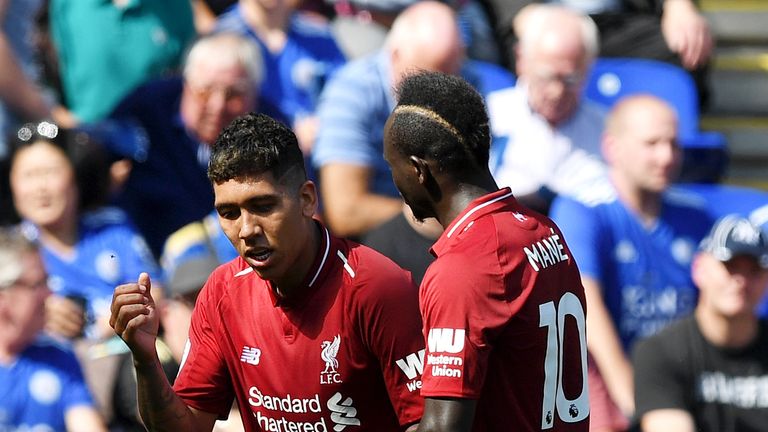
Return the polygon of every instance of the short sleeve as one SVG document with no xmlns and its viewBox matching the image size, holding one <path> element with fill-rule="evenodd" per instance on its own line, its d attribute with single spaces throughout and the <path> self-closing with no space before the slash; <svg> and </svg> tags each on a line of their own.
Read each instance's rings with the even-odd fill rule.
<svg viewBox="0 0 768 432">
<path fill-rule="evenodd" d="M 334 77 L 325 87 L 321 95 L 317 111 L 320 124 L 317 141 L 312 150 L 312 162 L 315 167 L 319 168 L 330 163 L 346 163 L 364 166 L 372 166 L 377 158 L 381 157 L 371 137 L 374 129 L 372 107 L 368 100 L 372 91 L 369 87 L 368 77 L 353 76 L 358 72 L 374 72 L 361 68 L 354 68 L 354 63 L 339 70 Z"/>
<path fill-rule="evenodd" d="M 550 210 L 550 218 L 559 226 L 583 277 L 587 276 L 600 280 L 603 272 L 601 262 L 601 257 L 606 252 L 600 249 L 601 239 L 600 220 L 594 209 L 568 197 L 558 196 L 554 201 Z"/>
<path fill-rule="evenodd" d="M 174 383 L 174 389 L 178 395 L 187 405 L 203 411 L 217 414 L 222 418 L 226 418 L 234 399 L 234 390 L 220 345 L 220 332 L 217 328 L 216 307 L 218 295 L 223 289 L 219 285 L 227 283 L 218 279 L 215 271 L 201 292 L 193 312 L 190 328 L 189 337 L 181 363 L 178 375 Z"/>
<path fill-rule="evenodd" d="M 421 381 L 421 356 L 423 356 L 424 341 L 421 331 L 421 319 L 418 306 L 418 290 L 407 273 L 388 260 L 384 265 L 380 265 L 377 274 L 383 277 L 368 278 L 365 289 L 369 293 L 361 303 L 361 308 L 358 320 L 363 329 L 363 339 L 379 363 L 389 398 L 401 425 L 410 424 L 420 420 L 423 409 L 423 401 L 418 392 Z"/>
<path fill-rule="evenodd" d="M 687 385 L 682 377 L 682 371 L 688 368 L 680 358 L 680 354 L 674 355 L 663 342 L 663 333 L 641 341 L 636 344 L 632 354 L 632 360 L 634 371 L 636 414 L 639 418 L 650 411 L 658 409 L 677 409 L 690 410 L 685 397 Z"/>
<path fill-rule="evenodd" d="M 467 265 L 465 260 L 452 260 L 450 256 L 441 257 L 428 269 L 423 282 L 420 303 L 427 342 L 423 376 L 422 397 L 453 397 L 475 399 L 480 396 L 488 367 L 488 359 L 493 347 L 494 338 L 509 320 L 510 313 L 508 305 L 504 300 L 504 284 L 499 272 L 491 268 L 484 268 L 480 263 L 489 261 L 479 257 L 471 271 L 463 271 Z"/>
</svg>

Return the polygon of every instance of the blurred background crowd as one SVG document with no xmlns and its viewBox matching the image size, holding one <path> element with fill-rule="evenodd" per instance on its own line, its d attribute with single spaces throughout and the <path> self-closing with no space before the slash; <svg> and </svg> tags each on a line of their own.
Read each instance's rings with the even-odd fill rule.
<svg viewBox="0 0 768 432">
<path fill-rule="evenodd" d="M 592 430 L 621 431 L 646 427 L 635 394 L 632 354 L 635 343 L 694 313 L 700 285 L 690 274 L 696 251 L 715 220 L 733 212 L 768 230 L 768 90 L 766 69 L 768 1 L 666 0 L 446 0 L 0 0 L 0 225 L 14 228 L 32 242 L 43 262 L 13 261 L 31 281 L 0 265 L 0 389 L 28 378 L 28 390 L 14 390 L 0 402 L 0 429 L 45 424 L 53 430 L 143 430 L 138 418 L 130 354 L 107 325 L 112 289 L 146 271 L 153 275 L 163 319 L 160 353 L 172 381 L 182 357 L 192 306 L 209 273 L 237 255 L 219 228 L 205 166 L 219 131 L 237 116 L 252 111 L 264 112 L 292 127 L 305 154 L 309 176 L 320 185 L 321 218 L 334 232 L 374 247 L 411 272 L 417 284 L 433 257 L 427 251 L 442 229 L 433 221 L 416 221 L 401 200 L 382 155 L 383 126 L 397 99 L 392 90 L 407 72 L 424 68 L 463 76 L 486 98 L 493 136 L 490 167 L 500 187 L 510 187 L 521 202 L 552 217 L 560 225 L 580 267 L 588 299 Z M 6 313 L 17 306 L 8 293 L 23 281 L 35 294 L 26 313 Z M 41 373 L 38 361 L 26 366 L 17 359 L 38 355 L 32 348 L 57 350 L 50 360 L 57 373 Z M 768 311 L 758 295 L 745 309 L 762 319 Z M 240 429 L 236 407 L 229 421 L 216 425 L 223 430 Z M 60 424 L 39 415 L 41 410 L 59 411 Z M 9 239 L 0 248 L 26 250 Z"/>
</svg>

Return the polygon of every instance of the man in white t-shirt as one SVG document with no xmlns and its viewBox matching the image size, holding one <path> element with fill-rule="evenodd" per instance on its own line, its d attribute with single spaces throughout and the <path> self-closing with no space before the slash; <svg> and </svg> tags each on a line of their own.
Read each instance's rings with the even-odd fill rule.
<svg viewBox="0 0 768 432">
<path fill-rule="evenodd" d="M 516 16 L 515 26 L 520 38 L 517 50 L 517 73 L 519 78 L 516 87 L 492 93 L 488 98 L 488 108 L 494 140 L 490 164 L 493 175 L 500 186 L 509 186 L 516 195 L 530 206 L 546 211 L 549 201 L 557 194 L 569 195 L 584 188 L 604 175 L 604 167 L 600 153 L 600 138 L 603 130 L 604 111 L 598 106 L 581 98 L 582 87 L 598 48 L 597 28 L 589 18 L 561 6 L 551 5 L 529 5 Z"/>
</svg>

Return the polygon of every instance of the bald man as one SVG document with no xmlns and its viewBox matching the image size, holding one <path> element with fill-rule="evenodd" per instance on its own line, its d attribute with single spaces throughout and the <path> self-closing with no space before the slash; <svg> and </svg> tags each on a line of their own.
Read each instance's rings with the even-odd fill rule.
<svg viewBox="0 0 768 432">
<path fill-rule="evenodd" d="M 666 102 L 648 94 L 627 97 L 616 105 L 608 116 L 601 148 L 608 165 L 608 181 L 581 194 L 578 199 L 559 197 L 553 204 L 551 217 L 561 228 L 579 265 L 588 305 L 587 326 L 588 346 L 597 370 L 603 376 L 608 392 L 624 414 L 631 415 L 634 409 L 632 370 L 627 354 L 637 340 L 652 335 L 672 321 L 690 314 L 696 305 L 697 291 L 690 277 L 690 263 L 697 246 L 711 225 L 710 217 L 681 192 L 669 189 L 679 170 L 681 152 L 676 140 L 677 130 L 677 115 Z"/>
<path fill-rule="evenodd" d="M 454 11 L 444 4 L 433 1 L 422 1 L 406 9 L 395 21 L 383 49 L 373 55 L 354 61 L 342 68 L 325 88 L 321 96 L 318 111 L 320 126 L 317 141 L 313 150 L 312 160 L 319 173 L 321 198 L 323 202 L 325 222 L 339 236 L 358 236 L 394 217 L 401 211 L 402 202 L 391 178 L 389 169 L 382 156 L 384 124 L 395 105 L 395 96 L 392 90 L 406 73 L 420 69 L 461 75 L 470 82 L 482 93 L 487 93 L 489 88 L 511 86 L 514 81 L 509 74 L 486 63 L 464 60 L 464 52 Z"/>
<path fill-rule="evenodd" d="M 491 93 L 488 98 L 488 107 L 494 139 L 490 164 L 493 175 L 500 186 L 509 186 L 523 202 L 546 213 L 551 198 L 557 194 L 573 195 L 605 174 L 599 148 L 604 119 L 603 109 L 581 97 L 582 87 L 597 52 L 598 42 L 597 29 L 589 18 L 561 6 L 535 4 L 522 9 L 515 18 L 515 27 L 521 39 L 516 53 L 518 81 L 514 88 Z"/>
</svg>

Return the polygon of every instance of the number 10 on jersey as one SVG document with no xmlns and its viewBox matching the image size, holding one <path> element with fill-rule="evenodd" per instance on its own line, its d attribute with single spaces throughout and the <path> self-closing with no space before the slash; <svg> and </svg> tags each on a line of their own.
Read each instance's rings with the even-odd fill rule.
<svg viewBox="0 0 768 432">
<path fill-rule="evenodd" d="M 587 361 L 586 328 L 585 314 L 581 303 L 576 295 L 569 292 L 562 296 L 557 305 L 552 301 L 539 305 L 540 327 L 547 327 L 547 347 L 544 364 L 545 376 L 542 405 L 542 429 L 551 429 L 554 424 L 554 415 L 558 416 L 562 422 L 573 423 L 586 419 L 589 414 L 589 400 L 587 382 Z M 563 373 L 575 373 L 570 368 L 563 371 L 563 350 L 566 319 L 569 315 L 574 319 L 567 322 L 576 322 L 579 339 L 582 389 L 575 399 L 569 399 L 565 396 L 563 388 Z"/>
</svg>

